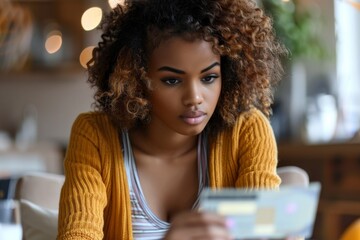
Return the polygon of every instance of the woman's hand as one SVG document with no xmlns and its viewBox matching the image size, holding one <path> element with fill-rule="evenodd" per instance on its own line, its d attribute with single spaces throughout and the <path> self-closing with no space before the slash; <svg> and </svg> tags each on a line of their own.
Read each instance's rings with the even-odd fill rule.
<svg viewBox="0 0 360 240">
<path fill-rule="evenodd" d="M 171 227 L 165 237 L 165 240 L 190 240 L 194 239 L 199 240 L 229 240 L 233 239 L 226 225 L 226 219 L 218 214 L 203 212 L 186 212 L 176 216 L 171 223 Z"/>
</svg>

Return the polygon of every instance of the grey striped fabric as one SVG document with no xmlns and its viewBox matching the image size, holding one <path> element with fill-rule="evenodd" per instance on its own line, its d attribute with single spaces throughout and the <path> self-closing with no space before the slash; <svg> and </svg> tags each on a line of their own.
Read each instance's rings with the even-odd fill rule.
<svg viewBox="0 0 360 240">
<path fill-rule="evenodd" d="M 131 203 L 133 236 L 135 240 L 154 240 L 163 239 L 171 224 L 158 218 L 151 210 L 148 206 L 146 200 L 142 191 L 131 146 L 130 139 L 129 141 L 128 133 L 124 131 L 122 135 L 123 152 L 127 176 L 129 180 L 130 198 Z M 199 188 L 197 200 L 193 205 L 194 210 L 198 207 L 199 195 L 204 187 L 208 186 L 207 155 L 207 144 L 206 137 L 200 135 L 198 139 L 198 164 L 199 184 Z"/>
</svg>

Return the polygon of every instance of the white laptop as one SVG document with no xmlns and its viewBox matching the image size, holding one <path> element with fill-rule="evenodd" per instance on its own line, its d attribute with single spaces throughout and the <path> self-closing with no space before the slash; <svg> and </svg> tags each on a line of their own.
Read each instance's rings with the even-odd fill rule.
<svg viewBox="0 0 360 240">
<path fill-rule="evenodd" d="M 307 238 L 311 237 L 316 216 L 317 209 L 321 187 L 321 183 L 313 182 L 308 187 L 290 186 L 286 186 L 282 187 L 278 190 L 254 190 L 230 189 L 212 190 L 208 188 L 203 191 L 200 197 L 200 211 L 207 211 L 216 212 L 227 217 L 230 223 L 230 228 L 233 235 L 236 239 L 282 239 L 286 237 L 303 237 Z"/>
</svg>

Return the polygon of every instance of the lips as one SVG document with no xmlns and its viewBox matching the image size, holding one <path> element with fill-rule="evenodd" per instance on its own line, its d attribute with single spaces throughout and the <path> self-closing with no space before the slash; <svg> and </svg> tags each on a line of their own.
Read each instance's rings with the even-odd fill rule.
<svg viewBox="0 0 360 240">
<path fill-rule="evenodd" d="M 201 111 L 189 111 L 180 116 L 180 117 L 184 122 L 191 125 L 195 125 L 199 124 L 204 121 L 206 117 L 206 113 L 205 113 Z"/>
</svg>

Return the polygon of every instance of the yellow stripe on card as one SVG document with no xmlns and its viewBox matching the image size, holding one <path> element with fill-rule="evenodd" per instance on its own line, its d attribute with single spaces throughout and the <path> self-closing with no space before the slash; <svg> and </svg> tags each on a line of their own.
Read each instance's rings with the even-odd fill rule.
<svg viewBox="0 0 360 240">
<path fill-rule="evenodd" d="M 254 214 L 256 211 L 256 205 L 254 201 L 240 201 L 242 202 L 234 201 L 223 201 L 225 202 L 221 202 L 218 206 L 218 213 L 226 215 L 246 214 Z"/>
</svg>

